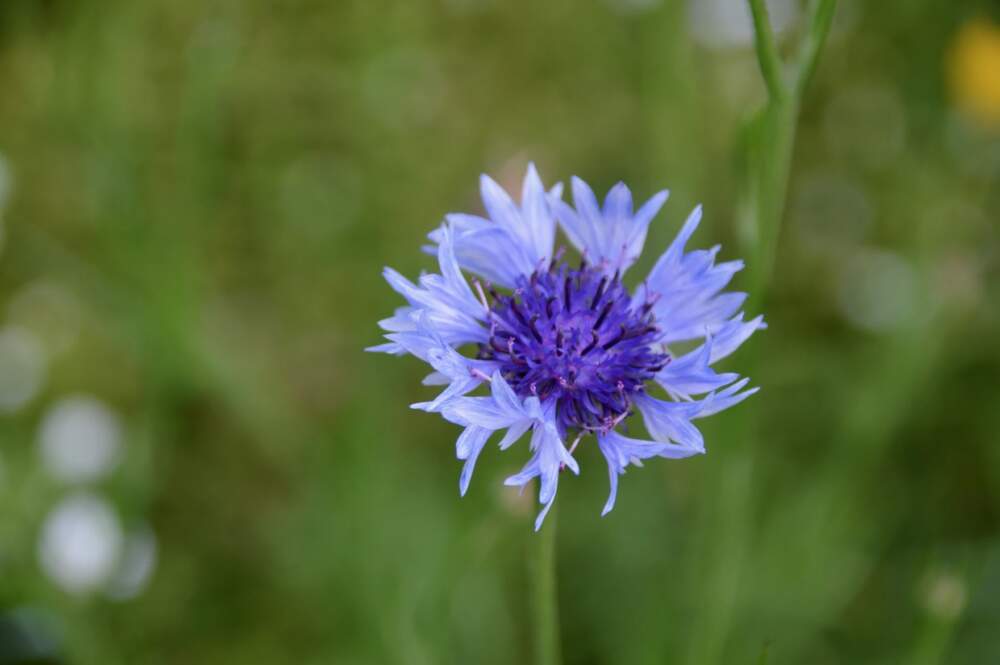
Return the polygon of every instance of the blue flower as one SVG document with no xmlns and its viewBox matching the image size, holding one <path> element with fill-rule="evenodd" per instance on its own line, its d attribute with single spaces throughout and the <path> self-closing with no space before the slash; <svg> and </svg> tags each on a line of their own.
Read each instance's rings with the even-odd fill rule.
<svg viewBox="0 0 1000 665">
<path fill-rule="evenodd" d="M 562 201 L 561 185 L 546 191 L 533 165 L 528 167 L 519 206 L 492 178 L 481 176 L 481 193 L 487 217 L 453 213 L 429 237 L 434 244 L 425 249 L 437 255 L 440 273 L 422 275 L 415 284 L 388 267 L 384 278 L 408 303 L 380 323 L 388 341 L 368 350 L 416 356 L 433 367 L 424 384 L 446 386 L 435 398 L 412 407 L 439 414 L 464 428 L 456 443 L 457 458 L 464 461 L 458 488 L 464 496 L 480 453 L 493 433 L 505 431 L 498 445 L 504 451 L 530 432 L 528 463 L 505 484 L 523 487 L 536 477 L 540 479 L 539 501 L 543 506 L 534 525 L 538 530 L 554 500 L 561 470 L 580 471 L 572 452 L 585 436 L 593 435 L 608 465 L 611 489 L 602 515 L 613 509 L 619 477 L 630 463 L 637 466 L 650 457 L 679 458 L 705 453 L 704 439 L 693 421 L 732 406 L 757 391 L 735 373 L 718 373 L 712 365 L 737 349 L 755 331 L 765 327 L 761 316 L 745 321 L 741 309 L 747 294 L 722 291 L 744 264 L 740 261 L 715 263 L 719 249 L 686 251 L 685 246 L 701 220 L 701 207 L 695 208 L 672 243 L 632 294 L 624 287 L 622 276 L 641 254 L 649 225 L 669 196 L 661 191 L 634 212 L 631 192 L 622 182 L 613 187 L 601 206 L 590 187 L 577 177 L 572 179 L 573 206 Z M 576 266 L 568 264 L 554 247 L 557 225 L 582 257 Z M 651 440 L 635 439 L 620 433 L 635 412 L 641 414 Z M 694 342 L 694 349 L 677 356 L 670 346 Z M 487 394 L 469 395 L 482 386 Z M 474 358 L 458 352 L 471 348 Z"/>
</svg>

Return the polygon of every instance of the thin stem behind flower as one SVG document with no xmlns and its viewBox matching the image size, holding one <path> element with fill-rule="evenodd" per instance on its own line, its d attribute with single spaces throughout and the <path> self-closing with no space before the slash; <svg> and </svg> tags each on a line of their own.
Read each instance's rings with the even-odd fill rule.
<svg viewBox="0 0 1000 665">
<path fill-rule="evenodd" d="M 742 134 L 743 187 L 738 213 L 740 238 L 751 260 L 748 267 L 751 297 L 746 309 L 752 313 L 761 311 L 771 281 L 784 211 L 802 97 L 814 70 L 831 24 L 837 0 L 813 0 L 807 18 L 807 31 L 789 66 L 780 58 L 764 0 L 748 0 L 755 30 L 755 51 L 768 95 L 766 103 L 747 121 Z M 711 562 L 699 584 L 713 602 L 701 615 L 691 631 L 692 648 L 687 661 L 692 665 L 716 665 L 723 662 L 726 641 L 739 599 L 739 587 L 751 546 L 749 525 L 754 517 L 754 442 L 745 440 L 759 429 L 756 421 L 759 411 L 747 410 L 727 420 L 728 440 L 744 440 L 744 445 L 736 447 L 720 460 L 717 472 L 718 486 L 708 489 L 715 502 L 706 517 L 708 533 L 712 534 L 705 547 L 720 554 Z M 752 366 L 760 366 L 760 347 L 749 360 Z"/>
<path fill-rule="evenodd" d="M 561 660 L 556 579 L 556 566 L 555 545 L 557 521 L 554 508 L 540 532 L 531 536 L 533 588 L 534 592 L 533 623 L 535 630 L 535 639 L 534 648 L 536 665 L 559 665 Z"/>
<path fill-rule="evenodd" d="M 754 24 L 756 53 L 761 71 L 771 99 L 776 100 L 784 99 L 787 93 L 782 70 L 783 64 L 777 49 L 765 0 L 748 0 Z"/>
</svg>

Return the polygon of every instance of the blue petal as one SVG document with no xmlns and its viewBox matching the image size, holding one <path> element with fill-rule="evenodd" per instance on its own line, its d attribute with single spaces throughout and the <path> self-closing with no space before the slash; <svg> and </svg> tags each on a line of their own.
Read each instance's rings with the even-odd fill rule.
<svg viewBox="0 0 1000 665">
<path fill-rule="evenodd" d="M 631 258 L 629 265 L 640 256 L 643 250 L 649 224 L 662 207 L 669 197 L 669 193 L 666 189 L 655 195 L 644 204 L 634 216 L 631 223 L 632 228 L 628 241 L 626 256 Z"/>
<path fill-rule="evenodd" d="M 554 242 L 556 224 L 549 205 L 548 196 L 540 179 L 533 162 L 528 168 L 522 185 L 522 205 L 523 223 L 526 228 L 526 235 L 530 238 L 536 260 L 546 261 L 551 258 Z"/>
<path fill-rule="evenodd" d="M 446 220 L 456 229 L 455 244 L 455 253 L 460 265 L 467 270 L 501 286 L 513 288 L 519 277 L 530 273 L 537 267 L 529 251 L 520 239 L 512 234 L 508 229 L 484 219 L 468 215 L 448 214 Z M 436 241 L 440 236 L 441 228 L 429 234 L 429 238 Z M 480 224 L 472 225 L 471 219 L 480 220 Z"/>
<path fill-rule="evenodd" d="M 618 476 L 624 474 L 626 467 L 630 464 L 641 466 L 641 460 L 653 457 L 661 457 L 677 459 L 691 456 L 697 452 L 661 442 L 640 440 L 624 436 L 613 430 L 598 435 L 598 445 L 608 464 L 610 484 L 610 493 L 602 512 L 602 516 L 611 511 L 615 503 L 618 485 Z"/>
<path fill-rule="evenodd" d="M 467 492 L 477 459 L 492 431 L 474 426 L 470 426 L 465 429 L 456 443 L 457 458 L 465 461 L 459 480 L 460 495 L 464 496 Z"/>
<path fill-rule="evenodd" d="M 427 386 L 431 386 L 448 385 L 451 380 L 448 376 L 436 371 L 430 373 L 422 379 L 421 384 Z"/>
<path fill-rule="evenodd" d="M 428 323 L 428 317 L 425 312 L 418 322 L 416 330 L 386 335 L 394 344 L 431 365 L 435 371 L 434 380 L 439 384 L 448 384 L 447 388 L 433 401 L 416 403 L 411 407 L 428 411 L 438 411 L 448 402 L 475 389 L 497 366 L 491 361 L 466 358 L 453 349 Z"/>
<path fill-rule="evenodd" d="M 507 478 L 504 483 L 509 486 L 523 486 L 536 477 L 540 477 L 539 502 L 545 506 L 536 518 L 535 531 L 539 529 L 556 495 L 559 473 L 563 465 L 569 468 L 575 473 L 579 473 L 578 464 L 565 448 L 556 430 L 554 422 L 535 423 L 531 446 L 534 451 L 533 456 L 520 472 Z"/>
<path fill-rule="evenodd" d="M 446 419 L 466 427 L 456 443 L 456 453 L 459 459 L 466 460 L 460 479 L 460 491 L 464 495 L 479 454 L 487 439 L 496 431 L 507 428 L 507 432 L 500 443 L 501 450 L 507 448 L 530 428 L 536 428 L 531 445 L 535 455 L 529 465 L 536 476 L 543 472 L 543 493 L 550 502 L 555 493 L 548 472 L 549 461 L 553 455 L 578 473 L 578 467 L 562 446 L 553 424 L 542 420 L 544 413 L 535 396 L 521 402 L 497 370 L 491 378 L 491 397 L 455 397 L 446 401 L 440 410 Z M 544 466 L 546 471 L 537 471 Z"/>
<path fill-rule="evenodd" d="M 513 230 L 521 226 L 520 212 L 516 204 L 502 187 L 487 175 L 483 174 L 480 178 L 480 189 L 482 201 L 490 219 L 495 223 Z"/>
<path fill-rule="evenodd" d="M 705 343 L 683 356 L 674 358 L 656 375 L 655 380 L 666 389 L 669 394 L 676 399 L 690 399 L 692 395 L 706 393 L 729 384 L 737 379 L 738 375 L 734 373 L 717 373 L 710 366 L 716 338 L 709 338 Z"/>
<path fill-rule="evenodd" d="M 632 196 L 628 187 L 622 182 L 618 182 L 609 192 L 606 197 L 603 208 L 603 215 L 605 223 L 612 227 L 612 231 L 620 231 L 620 226 L 628 221 L 632 216 Z"/>
<path fill-rule="evenodd" d="M 655 380 L 675 399 L 689 400 L 694 395 L 706 393 L 730 384 L 740 377 L 734 373 L 717 373 L 711 368 L 712 364 L 730 354 L 757 330 L 766 327 L 761 316 L 747 322 L 743 322 L 743 315 L 741 314 L 726 322 L 716 333 L 708 335 L 705 343 L 685 355 L 673 358 L 669 364 L 655 376 Z"/>
<path fill-rule="evenodd" d="M 700 250 L 685 253 L 685 246 L 702 219 L 702 211 L 699 205 L 690 215 L 678 235 L 658 261 L 644 284 L 638 289 L 634 300 L 638 303 L 653 302 L 653 312 L 663 333 L 663 343 L 669 343 L 702 338 L 723 328 L 738 311 L 746 299 L 746 294 L 737 292 L 720 293 L 731 280 L 733 275 L 743 268 L 743 261 L 733 261 L 715 265 L 715 258 L 719 248 Z M 730 346 L 728 341 L 720 349 Z"/>
<path fill-rule="evenodd" d="M 498 368 L 493 373 L 491 377 L 491 395 L 498 408 L 506 412 L 519 417 L 523 417 L 526 413 L 522 400 L 516 394 L 503 377 Z"/>
<path fill-rule="evenodd" d="M 442 415 L 450 421 L 463 425 L 475 425 L 493 430 L 503 429 L 524 421 L 531 421 L 540 413 L 531 406 L 537 403 L 537 398 L 529 398 L 522 401 L 507 384 L 498 370 L 494 370 L 491 380 L 491 395 L 487 397 L 462 397 L 451 400 L 442 410 Z"/>
<path fill-rule="evenodd" d="M 411 404 L 411 407 L 417 409 L 429 412 L 436 412 L 441 410 L 448 402 L 473 390 L 482 382 L 479 378 L 469 376 L 463 379 L 457 379 L 451 382 L 446 389 L 442 392 L 433 400 L 429 402 L 420 402 Z"/>
<path fill-rule="evenodd" d="M 641 253 L 649 223 L 669 196 L 667 191 L 659 192 L 634 215 L 631 191 L 622 183 L 616 184 L 608 194 L 602 210 L 589 186 L 579 178 L 573 177 L 572 182 L 573 197 L 575 209 L 561 202 L 554 203 L 556 216 L 571 243 L 583 253 L 591 264 L 601 267 L 609 273 L 624 271 L 631 266 Z"/>
<path fill-rule="evenodd" d="M 758 388 L 743 390 L 749 380 L 745 378 L 734 383 L 723 390 L 711 393 L 700 400 L 685 402 L 673 402 L 656 399 L 646 394 L 636 395 L 635 404 L 642 414 L 648 430 L 655 440 L 663 442 L 674 442 L 692 454 L 705 452 L 704 439 L 698 428 L 693 425 L 692 420 L 713 415 L 742 401 L 756 392 Z"/>
<path fill-rule="evenodd" d="M 385 343 L 366 347 L 364 350 L 368 352 L 374 352 L 385 353 L 395 355 L 404 355 L 406 352 L 399 344 L 392 342 Z"/>
<path fill-rule="evenodd" d="M 511 425 L 504 436 L 501 440 L 498 445 L 501 450 L 505 450 L 519 440 L 532 425 L 534 420 L 524 420 Z"/>
<path fill-rule="evenodd" d="M 547 193 L 532 163 L 528 168 L 523 182 L 521 206 L 517 205 L 502 187 L 487 175 L 481 176 L 480 185 L 482 199 L 489 219 L 466 214 L 450 214 L 445 217 L 454 231 L 454 253 L 459 266 L 502 286 L 513 288 L 519 276 L 530 274 L 551 260 L 556 226 L 550 207 L 561 192 L 558 187 Z M 440 228 L 428 235 L 433 242 L 443 242 L 444 229 Z"/>
<path fill-rule="evenodd" d="M 609 475 L 609 481 L 610 489 L 608 498 L 602 510 L 601 517 L 607 515 L 614 507 L 616 500 L 618 485 L 618 479 L 620 474 L 619 470 L 615 467 L 608 455 L 606 455 Z"/>
<path fill-rule="evenodd" d="M 642 414 L 649 433 L 655 440 L 666 443 L 673 442 L 693 454 L 705 452 L 703 435 L 691 422 L 702 407 L 702 402 L 672 402 L 660 400 L 646 395 L 639 395 L 634 401 Z"/>
<path fill-rule="evenodd" d="M 767 327 L 760 315 L 748 322 L 744 322 L 742 313 L 728 322 L 714 334 L 711 350 L 711 363 L 726 357 L 732 353 L 756 331 Z"/>
<path fill-rule="evenodd" d="M 383 274 L 389 285 L 406 299 L 410 306 L 397 309 L 393 317 L 381 321 L 380 325 L 383 329 L 395 332 L 404 332 L 416 330 L 418 320 L 422 320 L 449 344 L 480 343 L 488 339 L 487 330 L 482 324 L 486 316 L 486 310 L 473 295 L 468 285 L 458 269 L 453 250 L 451 233 L 446 232 L 441 235 L 441 243 L 438 248 L 439 262 L 444 273 L 421 276 L 418 286 L 391 268 L 385 268 Z"/>
<path fill-rule="evenodd" d="M 506 428 L 524 418 L 506 411 L 499 406 L 492 397 L 461 397 L 450 400 L 442 409 L 442 415 L 448 420 L 460 425 L 475 425 L 493 430 Z"/>
<path fill-rule="evenodd" d="M 703 337 L 716 331 L 738 312 L 747 298 L 747 294 L 742 292 L 728 292 L 706 299 L 697 299 L 696 295 L 689 299 L 687 305 L 676 309 L 656 308 L 657 323 L 664 332 L 663 341 L 667 343 L 690 340 Z"/>
<path fill-rule="evenodd" d="M 679 260 L 683 255 L 686 244 L 700 224 L 703 213 L 702 205 L 698 204 L 693 210 L 685 221 L 681 230 L 672 242 L 664 256 L 673 260 Z"/>
<path fill-rule="evenodd" d="M 546 517 L 554 502 L 553 500 L 543 506 L 542 510 L 538 514 L 534 523 L 534 529 L 536 532 L 540 530 L 545 518 Z"/>
<path fill-rule="evenodd" d="M 759 387 L 756 387 L 741 391 L 750 379 L 744 378 L 723 390 L 709 395 L 701 401 L 702 407 L 695 417 L 707 417 L 735 405 L 759 391 Z"/>
<path fill-rule="evenodd" d="M 454 252 L 454 234 L 451 230 L 446 228 L 441 235 L 438 254 L 439 265 L 441 272 L 441 278 L 442 291 L 454 298 L 455 304 L 463 306 L 474 312 L 484 310 L 484 305 L 476 298 L 462 273 Z M 482 319 L 485 315 L 485 310 L 478 318 Z"/>
<path fill-rule="evenodd" d="M 588 184 L 574 175 L 571 179 L 571 185 L 574 205 L 579 219 L 575 225 L 575 232 L 585 244 L 579 250 L 595 253 L 588 256 L 594 261 L 598 260 L 598 255 L 604 251 L 603 237 L 604 237 L 603 221 L 599 204 L 596 197 Z M 568 225 L 564 221 L 564 226 Z"/>
</svg>

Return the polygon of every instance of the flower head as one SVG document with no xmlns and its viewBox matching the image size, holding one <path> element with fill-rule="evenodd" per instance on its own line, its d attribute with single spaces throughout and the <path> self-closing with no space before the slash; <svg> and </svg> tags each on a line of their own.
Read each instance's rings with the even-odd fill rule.
<svg viewBox="0 0 1000 665">
<path fill-rule="evenodd" d="M 580 471 L 572 452 L 585 437 L 593 435 L 608 464 L 611 488 L 603 514 L 614 506 L 619 474 L 651 457 L 681 458 L 705 452 L 703 437 L 692 421 L 732 406 L 756 391 L 735 373 L 717 373 L 712 364 L 731 353 L 763 324 L 761 316 L 746 322 L 740 309 L 747 295 L 722 291 L 743 262 L 714 262 L 719 249 L 686 251 L 684 247 L 702 219 L 700 206 L 688 218 L 681 231 L 633 294 L 624 285 L 621 278 L 641 253 L 648 226 L 669 196 L 661 191 L 634 212 L 630 190 L 619 182 L 601 204 L 583 180 L 572 178 L 573 206 L 561 201 L 561 186 L 546 190 L 533 166 L 529 166 L 518 206 L 495 181 L 483 175 L 480 189 L 488 218 L 462 214 L 447 215 L 445 223 L 430 235 L 441 273 L 423 275 L 416 284 L 387 267 L 385 279 L 409 303 L 380 323 L 389 341 L 369 350 L 416 356 L 434 368 L 424 383 L 448 386 L 435 399 L 412 406 L 435 413 L 465 428 L 457 442 L 457 457 L 465 462 L 460 478 L 460 491 L 464 496 L 479 454 L 493 433 L 506 430 L 498 445 L 505 451 L 530 431 L 528 463 L 505 483 L 522 487 L 538 476 L 542 508 L 535 525 L 539 528 L 554 499 L 561 470 Z M 563 250 L 554 251 L 557 224 L 581 255 L 578 265 L 563 260 Z M 635 439 L 621 433 L 638 410 L 652 440 Z M 669 345 L 692 341 L 700 344 L 683 355 L 674 355 Z M 489 394 L 469 396 L 485 383 Z M 464 355 L 457 349 L 473 348 L 474 356 Z M 652 396 L 660 388 L 669 400 Z"/>
</svg>

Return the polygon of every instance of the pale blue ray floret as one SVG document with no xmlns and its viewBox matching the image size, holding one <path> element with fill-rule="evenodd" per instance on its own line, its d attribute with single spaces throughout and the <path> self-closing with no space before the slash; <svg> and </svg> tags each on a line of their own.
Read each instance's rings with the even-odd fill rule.
<svg viewBox="0 0 1000 665">
<path fill-rule="evenodd" d="M 486 215 L 451 214 L 429 237 L 434 244 L 425 249 L 437 255 L 440 273 L 421 275 L 415 284 L 388 267 L 384 278 L 408 303 L 380 323 L 388 341 L 368 350 L 415 356 L 433 367 L 424 384 L 446 386 L 433 400 L 413 404 L 414 408 L 437 413 L 464 428 L 456 443 L 457 458 L 464 461 L 458 488 L 465 495 L 478 457 L 492 434 L 504 430 L 499 449 L 508 449 L 530 431 L 528 463 L 504 483 L 523 487 L 537 477 L 540 482 L 537 530 L 553 504 L 561 470 L 580 471 L 573 453 L 586 435 L 593 435 L 608 465 L 611 487 L 602 515 L 615 505 L 619 474 L 651 457 L 682 458 L 706 452 L 703 436 L 693 422 L 734 405 L 757 391 L 735 372 L 718 373 L 712 365 L 732 353 L 757 330 L 765 327 L 761 315 L 745 322 L 742 310 L 745 293 L 723 291 L 743 261 L 714 262 L 720 248 L 686 251 L 685 246 L 701 221 L 702 210 L 697 206 L 645 280 L 630 295 L 621 277 L 641 254 L 650 223 L 669 197 L 664 190 L 634 211 L 631 191 L 621 182 L 612 188 L 601 206 L 590 187 L 577 177 L 572 180 L 573 206 L 563 202 L 561 185 L 546 190 L 532 164 L 525 175 L 519 205 L 488 175 L 479 181 Z M 578 267 L 571 267 L 554 248 L 557 226 L 582 256 Z M 640 412 L 651 440 L 632 438 L 621 433 L 633 413 Z M 694 342 L 694 348 L 678 356 L 669 345 Z M 489 394 L 469 395 L 487 383 Z M 658 385 L 667 399 L 649 394 Z M 471 287 L 462 270 L 473 275 Z"/>
</svg>

